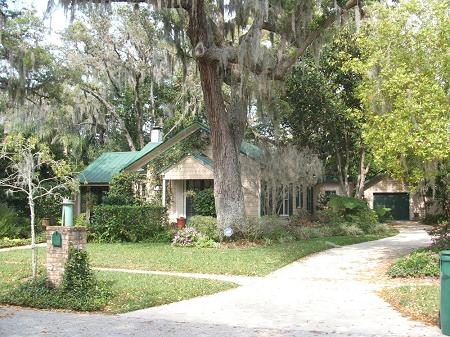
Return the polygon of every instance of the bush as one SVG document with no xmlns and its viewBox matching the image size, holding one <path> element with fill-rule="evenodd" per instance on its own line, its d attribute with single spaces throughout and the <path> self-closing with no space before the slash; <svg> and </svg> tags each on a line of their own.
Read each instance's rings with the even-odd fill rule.
<svg viewBox="0 0 450 337">
<path fill-rule="evenodd" d="M 313 219 L 312 215 L 306 210 L 302 208 L 297 208 L 294 212 L 294 213 L 289 219 L 290 224 L 296 226 L 314 226 Z"/>
<path fill-rule="evenodd" d="M 343 216 L 341 215 L 336 211 L 332 209 L 324 209 L 316 212 L 316 217 L 317 221 L 321 224 L 331 224 L 336 225 L 343 222 L 344 220 Z"/>
<path fill-rule="evenodd" d="M 14 209 L 8 207 L 6 204 L 0 203 L 0 238 L 8 237 L 9 238 L 28 238 L 30 234 L 30 229 L 28 220 L 24 218 L 20 217 Z"/>
<path fill-rule="evenodd" d="M 429 251 L 417 251 L 406 256 L 401 258 L 393 265 L 392 265 L 388 271 L 388 275 L 391 277 L 424 277 L 426 276 L 435 277 L 439 276 L 439 258 L 437 254 L 433 252 Z"/>
<path fill-rule="evenodd" d="M 433 241 L 432 247 L 441 250 L 445 250 L 450 249 L 450 221 L 447 220 L 440 223 L 436 225 L 428 232 L 432 238 L 432 243 Z"/>
<path fill-rule="evenodd" d="M 56 222 L 61 219 L 62 213 L 62 202 L 61 198 L 54 195 L 50 195 L 43 198 L 37 199 L 35 209 L 37 222 L 41 222 L 43 218 L 48 218 L 52 220 L 52 223 Z"/>
<path fill-rule="evenodd" d="M 217 222 L 216 218 L 209 216 L 196 215 L 190 218 L 187 224 L 188 227 L 194 228 L 202 234 L 215 241 L 219 241 L 221 234 L 217 226 Z"/>
<path fill-rule="evenodd" d="M 60 287 L 54 288 L 47 287 L 47 278 L 40 278 L 26 282 L 18 286 L 0 297 L 0 302 L 9 304 L 33 307 L 37 308 L 66 309 L 82 311 L 96 311 L 105 307 L 109 299 L 112 295 L 110 285 L 104 282 L 100 282 L 96 279 L 89 266 L 87 253 L 83 251 L 72 249 L 69 254 L 68 262 L 66 263 L 63 281 Z"/>
<path fill-rule="evenodd" d="M 100 205 L 94 207 L 90 223 L 88 227 L 90 235 L 90 239 L 101 242 L 137 242 L 150 239 L 154 237 L 159 233 L 163 231 L 167 223 L 166 210 L 162 206 L 146 205 Z"/>
<path fill-rule="evenodd" d="M 124 172 L 117 174 L 112 177 L 109 190 L 103 202 L 104 204 L 111 205 L 136 205 L 140 200 L 136 197 L 135 192 L 133 187 L 138 182 L 139 178 L 139 174 L 135 172 Z"/>
<path fill-rule="evenodd" d="M 0 248 L 14 247 L 18 246 L 29 245 L 31 244 L 31 238 L 27 238 L 23 239 L 19 238 L 13 238 L 13 239 L 6 237 L 2 238 L 0 238 Z M 46 235 L 45 233 L 41 233 L 36 236 L 36 243 L 41 243 L 46 242 Z"/>
<path fill-rule="evenodd" d="M 194 228 L 190 227 L 186 227 L 176 232 L 176 233 L 173 238 L 172 243 L 173 246 L 190 247 L 194 247 L 197 243 L 203 236 L 201 233 Z"/>
<path fill-rule="evenodd" d="M 347 197 L 343 196 L 334 195 L 330 197 L 328 204 L 331 209 L 344 215 L 351 214 L 359 210 L 368 208 L 367 202 L 364 200 L 351 197 Z"/>
<path fill-rule="evenodd" d="M 426 215 L 421 221 L 423 224 L 428 225 L 436 225 L 445 221 L 448 220 L 444 214 L 426 214 Z"/>
<path fill-rule="evenodd" d="M 378 221 L 381 222 L 385 222 L 389 220 L 392 220 L 392 210 L 389 208 L 379 206 L 375 206 L 377 207 L 374 207 L 374 211 L 375 211 L 378 217 Z"/>
<path fill-rule="evenodd" d="M 215 201 L 214 196 L 214 190 L 211 188 L 206 189 L 195 192 L 193 199 L 193 206 L 196 214 L 203 216 L 216 217 Z"/>
<path fill-rule="evenodd" d="M 372 229 L 378 222 L 378 217 L 375 211 L 370 209 L 368 207 L 365 209 L 360 209 L 354 214 L 350 214 L 346 216 L 345 217 L 346 221 L 351 223 L 357 226 L 365 233 L 369 233 Z"/>
<path fill-rule="evenodd" d="M 354 224 L 350 223 L 345 223 L 340 225 L 339 225 L 336 232 L 336 235 L 353 236 L 363 235 L 365 233 L 364 232 L 361 228 Z"/>
</svg>

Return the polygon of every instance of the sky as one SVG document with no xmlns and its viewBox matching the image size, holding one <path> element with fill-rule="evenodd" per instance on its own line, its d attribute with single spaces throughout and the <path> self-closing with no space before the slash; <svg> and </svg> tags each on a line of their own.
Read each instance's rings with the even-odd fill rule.
<svg viewBox="0 0 450 337">
<path fill-rule="evenodd" d="M 45 18 L 48 0 L 7 0 L 8 8 L 17 10 L 24 9 L 34 9 L 37 15 L 44 20 L 45 25 L 50 31 L 48 38 L 50 43 L 54 44 L 58 44 L 59 40 L 58 33 L 62 32 L 70 23 L 70 16 L 68 15 L 66 16 L 62 7 L 57 5 L 52 11 L 51 15 Z"/>
</svg>

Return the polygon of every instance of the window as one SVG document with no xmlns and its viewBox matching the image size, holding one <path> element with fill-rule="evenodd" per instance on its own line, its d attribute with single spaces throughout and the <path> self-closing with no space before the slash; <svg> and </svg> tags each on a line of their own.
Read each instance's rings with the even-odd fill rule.
<svg viewBox="0 0 450 337">
<path fill-rule="evenodd" d="M 307 187 L 307 202 L 306 200 L 307 206 L 306 204 L 307 208 L 308 212 L 310 212 L 312 215 L 314 211 L 314 202 L 313 198 L 314 194 L 313 191 L 313 187 Z"/>
<path fill-rule="evenodd" d="M 296 187 L 296 208 L 303 208 L 303 185 L 301 185 Z"/>
</svg>

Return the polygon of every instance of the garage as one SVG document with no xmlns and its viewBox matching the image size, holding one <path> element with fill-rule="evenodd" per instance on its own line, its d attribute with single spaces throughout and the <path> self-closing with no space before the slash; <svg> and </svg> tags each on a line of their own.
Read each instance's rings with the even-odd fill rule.
<svg viewBox="0 0 450 337">
<path fill-rule="evenodd" d="M 391 213 L 394 220 L 410 220 L 409 211 L 409 193 L 373 193 L 374 199 L 373 198 L 374 204 L 373 202 L 374 207 L 384 207 L 392 209 Z"/>
</svg>

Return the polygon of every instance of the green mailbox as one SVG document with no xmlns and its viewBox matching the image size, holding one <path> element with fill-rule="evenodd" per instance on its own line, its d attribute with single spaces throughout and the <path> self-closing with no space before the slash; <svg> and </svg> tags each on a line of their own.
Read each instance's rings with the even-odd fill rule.
<svg viewBox="0 0 450 337">
<path fill-rule="evenodd" d="M 450 250 L 440 251 L 440 269 L 441 277 L 440 312 L 440 322 L 442 333 L 447 336 L 450 336 Z"/>
<path fill-rule="evenodd" d="M 57 231 L 54 231 L 52 235 L 52 246 L 55 247 L 61 247 L 62 245 L 62 238 L 61 234 Z"/>
<path fill-rule="evenodd" d="M 62 224 L 63 226 L 72 227 L 73 225 L 73 209 L 74 203 L 72 200 L 68 199 L 63 199 L 62 219 Z"/>
</svg>

